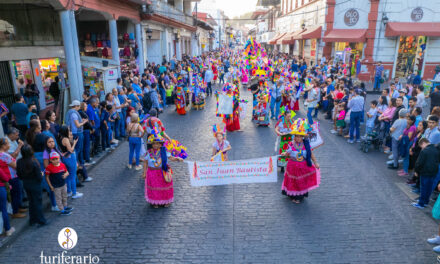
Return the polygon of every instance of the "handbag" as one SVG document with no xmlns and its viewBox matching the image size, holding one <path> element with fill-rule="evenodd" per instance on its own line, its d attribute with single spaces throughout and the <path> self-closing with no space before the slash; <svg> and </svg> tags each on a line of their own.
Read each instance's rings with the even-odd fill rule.
<svg viewBox="0 0 440 264">
<path fill-rule="evenodd" d="M 440 198 L 437 198 L 437 199 L 433 207 L 432 212 L 432 217 L 438 220 L 440 220 Z"/>
<path fill-rule="evenodd" d="M 173 171 L 172 170 L 170 167 L 168 167 L 168 171 L 163 171 L 163 174 L 165 182 L 170 183 L 172 180 Z"/>
</svg>

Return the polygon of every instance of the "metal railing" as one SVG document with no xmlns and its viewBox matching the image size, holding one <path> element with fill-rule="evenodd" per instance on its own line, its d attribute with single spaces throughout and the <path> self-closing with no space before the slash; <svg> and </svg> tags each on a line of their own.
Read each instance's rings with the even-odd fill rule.
<svg viewBox="0 0 440 264">
<path fill-rule="evenodd" d="M 165 2 L 160 0 L 151 0 L 152 4 L 152 9 L 153 13 L 156 13 L 160 15 L 165 16 L 182 23 L 193 26 L 194 24 L 194 19 L 193 17 L 188 15 L 172 6 Z"/>
</svg>

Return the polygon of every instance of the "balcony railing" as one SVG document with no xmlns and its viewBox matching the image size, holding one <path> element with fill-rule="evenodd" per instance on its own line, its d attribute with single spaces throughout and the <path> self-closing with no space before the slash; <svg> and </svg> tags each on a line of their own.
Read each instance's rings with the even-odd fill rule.
<svg viewBox="0 0 440 264">
<path fill-rule="evenodd" d="M 153 13 L 156 13 L 160 15 L 165 16 L 182 23 L 193 26 L 194 25 L 194 21 L 193 17 L 188 15 L 172 6 L 165 2 L 160 0 L 151 0 L 152 4 L 152 9 Z"/>
</svg>

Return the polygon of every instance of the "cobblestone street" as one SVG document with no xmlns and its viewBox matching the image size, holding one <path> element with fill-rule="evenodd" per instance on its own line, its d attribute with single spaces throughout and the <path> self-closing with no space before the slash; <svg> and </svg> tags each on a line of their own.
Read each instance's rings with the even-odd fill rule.
<svg viewBox="0 0 440 264">
<path fill-rule="evenodd" d="M 95 179 L 83 188 L 84 197 L 75 201 L 69 200 L 75 209 L 71 216 L 65 217 L 49 214 L 51 225 L 40 228 L 29 228 L 9 246 L 0 250 L 0 263 L 40 263 L 40 255 L 43 250 L 45 255 L 56 255 L 62 252 L 57 240 L 58 232 L 64 227 L 72 227 L 78 232 L 78 245 L 67 253 L 73 255 L 97 255 L 102 263 L 434 263 L 436 257 L 426 239 L 437 232 L 438 226 L 427 214 L 411 206 L 410 200 L 398 186 L 405 180 L 386 168 L 384 154 L 359 152 L 356 145 L 346 144 L 345 140 L 329 133 L 329 123 L 322 120 L 321 129 L 325 144 L 314 152 L 321 167 L 322 178 L 320 187 L 310 193 L 310 197 L 302 204 L 298 205 L 281 195 L 280 187 L 284 175 L 278 173 L 278 183 L 198 187 L 190 187 L 186 163 L 171 163 L 175 174 L 175 201 L 170 208 L 153 209 L 144 200 L 144 185 L 140 173 L 126 168 L 128 157 L 128 143 L 124 143 L 89 173 Z M 185 116 L 179 116 L 174 111 L 174 107 L 169 107 L 161 117 L 169 135 L 188 147 L 189 160 L 208 160 L 213 142 L 211 125 L 219 120 L 215 116 L 215 97 L 207 99 L 207 108 L 202 111 L 191 111 Z M 272 128 L 256 127 L 251 121 L 251 103 L 248 103 L 247 118 L 242 123 L 243 132 L 228 133 L 228 139 L 233 147 L 229 155 L 230 160 L 262 157 L 274 154 L 275 133 Z M 250 93 L 243 90 L 243 96 L 251 101 Z"/>
</svg>

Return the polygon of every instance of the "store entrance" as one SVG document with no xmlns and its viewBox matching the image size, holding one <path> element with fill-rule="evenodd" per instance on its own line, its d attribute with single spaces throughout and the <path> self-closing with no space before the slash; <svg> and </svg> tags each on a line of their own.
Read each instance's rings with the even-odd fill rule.
<svg viewBox="0 0 440 264">
<path fill-rule="evenodd" d="M 423 66 L 425 53 L 426 49 L 427 36 L 409 36 L 407 37 L 401 36 L 399 40 L 398 53 L 396 60 L 395 77 L 406 77 L 411 71 L 415 73 L 422 70 Z"/>
<path fill-rule="evenodd" d="M 1 62 L 0 63 L 0 100 L 4 102 L 7 106 L 10 110 L 10 108 L 14 102 L 14 86 L 11 78 L 11 74 L 9 64 L 9 62 L 5 61 Z"/>
</svg>

